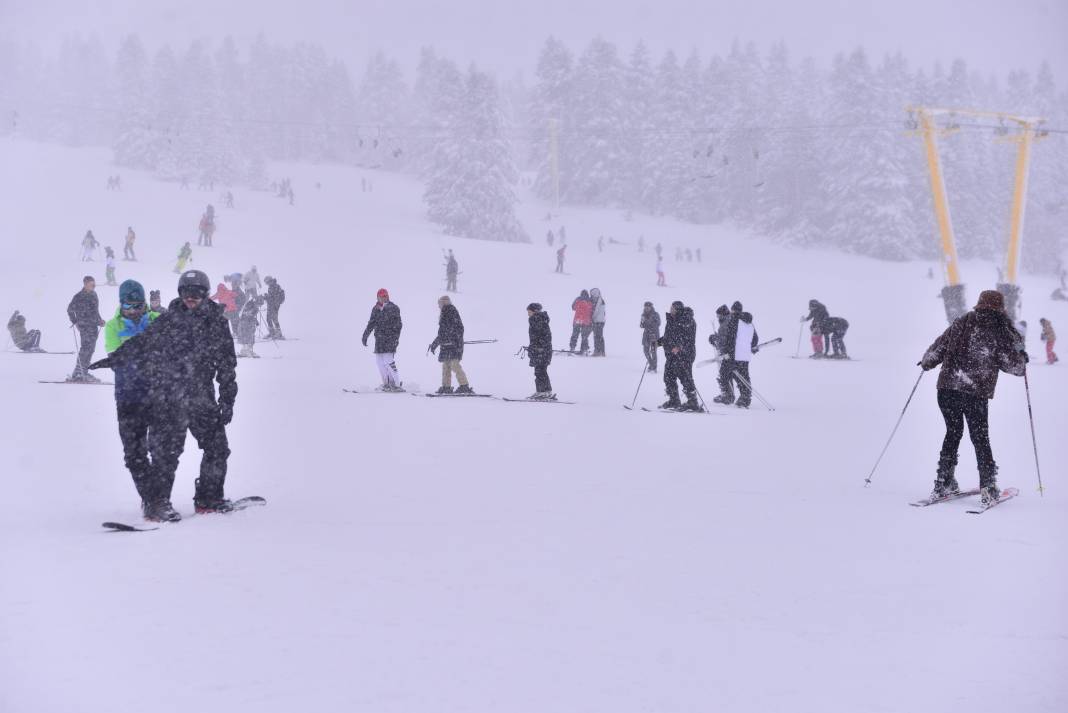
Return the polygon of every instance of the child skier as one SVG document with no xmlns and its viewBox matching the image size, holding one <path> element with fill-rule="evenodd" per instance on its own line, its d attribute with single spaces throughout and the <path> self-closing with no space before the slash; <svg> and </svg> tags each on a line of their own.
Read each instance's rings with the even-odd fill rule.
<svg viewBox="0 0 1068 713">
<path fill-rule="evenodd" d="M 182 273 L 185 269 L 187 262 L 191 262 L 191 256 L 192 252 L 190 243 L 187 241 L 179 251 L 176 265 L 174 269 L 174 273 Z"/>
<path fill-rule="evenodd" d="M 1047 364 L 1051 365 L 1057 362 L 1058 358 L 1054 351 L 1054 347 L 1056 335 L 1050 321 L 1044 318 L 1040 318 L 1040 324 L 1042 328 L 1041 335 L 1041 339 L 1046 345 Z"/>
</svg>

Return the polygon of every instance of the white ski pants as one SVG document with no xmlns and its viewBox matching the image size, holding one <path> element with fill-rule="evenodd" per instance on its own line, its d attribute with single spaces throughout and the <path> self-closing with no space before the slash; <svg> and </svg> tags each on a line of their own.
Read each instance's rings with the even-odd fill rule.
<svg viewBox="0 0 1068 713">
<path fill-rule="evenodd" d="M 399 387 L 401 383 L 398 370 L 395 363 L 395 353 L 375 353 L 376 362 L 382 379 L 383 385 L 390 385 Z"/>
</svg>

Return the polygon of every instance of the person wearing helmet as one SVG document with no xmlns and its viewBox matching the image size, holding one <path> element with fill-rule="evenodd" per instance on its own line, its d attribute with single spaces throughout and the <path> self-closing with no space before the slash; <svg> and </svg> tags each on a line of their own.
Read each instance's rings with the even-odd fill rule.
<svg viewBox="0 0 1068 713">
<path fill-rule="evenodd" d="M 279 314 L 279 310 L 285 300 L 285 292 L 274 277 L 268 276 L 263 279 L 267 286 L 267 291 L 265 296 L 265 300 L 267 308 L 266 321 L 268 332 L 267 339 L 281 340 L 285 339 L 280 329 Z"/>
<path fill-rule="evenodd" d="M 375 338 L 374 352 L 382 381 L 381 391 L 403 391 L 402 384 L 395 361 L 396 352 L 402 328 L 401 312 L 398 306 L 390 300 L 388 291 L 384 288 L 378 290 L 376 303 L 373 307 L 369 320 L 361 338 L 363 346 L 367 346 L 368 338 L 373 331 Z"/>
<path fill-rule="evenodd" d="M 184 445 L 187 430 L 192 433 L 203 453 L 193 503 L 198 514 L 232 511 L 232 503 L 223 496 L 229 450 L 225 427 L 231 422 L 238 389 L 236 377 L 236 354 L 222 307 L 208 299 L 210 283 L 207 275 L 197 269 L 182 273 L 178 283 L 178 297 L 170 303 L 168 311 L 153 321 L 145 330 L 122 343 L 110 356 L 91 365 L 90 369 L 111 368 L 117 371 L 137 363 L 148 386 L 146 416 L 153 459 L 146 476 L 135 484 L 141 497 L 144 517 L 149 521 L 178 521 L 182 516 L 173 508 L 170 499 L 175 474 Z"/>
</svg>

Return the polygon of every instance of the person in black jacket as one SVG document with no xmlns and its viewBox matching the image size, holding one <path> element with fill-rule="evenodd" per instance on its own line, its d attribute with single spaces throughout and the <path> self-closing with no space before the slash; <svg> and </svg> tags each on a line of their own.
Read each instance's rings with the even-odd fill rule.
<svg viewBox="0 0 1068 713">
<path fill-rule="evenodd" d="M 7 327 L 12 340 L 16 347 L 25 352 L 41 352 L 45 350 L 40 348 L 41 333 L 38 329 L 26 330 L 26 318 L 17 310 L 15 310 L 8 322 Z"/>
<path fill-rule="evenodd" d="M 527 308 L 529 331 L 529 343 L 527 349 L 529 364 L 534 368 L 536 392 L 529 398 L 552 400 L 556 398 L 552 388 L 547 369 L 552 359 L 552 338 L 549 315 L 544 311 L 539 303 L 530 303 Z"/>
<path fill-rule="evenodd" d="M 460 363 L 463 357 L 464 345 L 464 326 L 457 308 L 452 305 L 449 296 L 442 296 L 438 301 L 440 313 L 437 337 L 429 344 L 429 351 L 433 352 L 439 348 L 438 359 L 442 366 L 442 385 L 436 392 L 440 394 L 453 394 L 451 382 L 454 371 L 459 384 L 455 394 L 473 394 L 466 375 Z"/>
<path fill-rule="evenodd" d="M 143 476 L 135 479 L 145 519 L 151 521 L 175 521 L 182 518 L 169 502 L 175 474 L 183 450 L 187 430 L 192 433 L 203 453 L 194 498 L 196 513 L 228 512 L 233 504 L 223 496 L 230 451 L 225 429 L 232 419 L 237 392 L 236 361 L 232 339 L 221 306 L 209 300 L 210 282 L 204 272 L 189 270 L 181 275 L 178 285 L 178 298 L 171 302 L 167 312 L 156 319 L 144 332 L 127 340 L 107 358 L 93 364 L 89 367 L 121 369 L 137 364 L 148 386 L 144 416 L 148 423 L 148 446 L 151 462 Z M 218 383 L 218 401 L 214 383 Z"/>
<path fill-rule="evenodd" d="M 395 362 L 395 357 L 402 328 L 401 313 L 399 307 L 390 301 L 388 291 L 383 288 L 377 291 L 377 301 L 373 308 L 367 325 L 360 340 L 366 348 L 368 338 L 373 331 L 375 338 L 374 353 L 383 384 L 380 390 L 387 391 L 403 391 L 402 384 Z"/>
<path fill-rule="evenodd" d="M 713 399 L 714 402 L 726 405 L 735 403 L 733 384 L 737 383 L 739 394 L 736 406 L 747 409 L 751 402 L 752 395 L 749 371 L 749 355 L 756 352 L 758 336 L 752 324 L 753 316 L 744 310 L 743 305 L 735 300 L 718 333 L 717 346 L 721 355 L 719 382 L 721 394 Z"/>
<path fill-rule="evenodd" d="M 664 380 L 668 399 L 660 408 L 699 411 L 703 410 L 696 397 L 696 388 L 691 370 L 696 357 L 696 325 L 692 309 L 686 306 L 680 301 L 675 301 L 666 315 L 664 333 L 658 342 L 664 348 L 665 362 Z M 687 400 L 685 404 L 680 402 L 677 382 L 681 382 Z"/>
<path fill-rule="evenodd" d="M 95 278 L 86 275 L 83 279 L 83 289 L 76 293 L 68 305 L 67 312 L 72 325 L 77 328 L 80 339 L 80 346 L 74 371 L 69 378 L 70 381 L 96 383 L 100 380 L 87 372 L 93 354 L 100 329 L 105 323 L 99 312 L 99 299 L 95 292 Z"/>
<path fill-rule="evenodd" d="M 660 337 L 660 330 L 661 320 L 652 303 L 647 301 L 644 305 L 639 325 L 642 330 L 642 345 L 644 354 L 647 361 L 647 371 L 655 373 L 657 369 L 657 344 Z"/>
<path fill-rule="evenodd" d="M 285 300 L 285 292 L 274 277 L 267 276 L 264 280 L 268 287 L 265 298 L 267 308 L 266 315 L 266 322 L 268 329 L 268 334 L 267 339 L 285 340 L 280 330 L 279 313 L 280 308 Z"/>
</svg>

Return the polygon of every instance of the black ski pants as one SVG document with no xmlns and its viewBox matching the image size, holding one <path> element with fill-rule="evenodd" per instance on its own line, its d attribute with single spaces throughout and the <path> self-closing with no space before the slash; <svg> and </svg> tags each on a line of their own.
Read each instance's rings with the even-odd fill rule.
<svg viewBox="0 0 1068 713">
<path fill-rule="evenodd" d="M 606 356 L 604 334 L 605 322 L 593 322 L 593 336 L 594 348 L 593 352 L 594 356 Z"/>
<path fill-rule="evenodd" d="M 273 307 L 268 304 L 266 312 L 266 322 L 268 329 L 269 335 L 281 334 L 279 319 L 279 307 Z"/>
<path fill-rule="evenodd" d="M 937 401 L 946 425 L 946 432 L 940 454 L 940 461 L 945 464 L 956 464 L 959 445 L 963 435 L 965 421 L 967 421 L 969 435 L 974 447 L 980 478 L 980 488 L 995 484 L 997 469 L 992 453 L 989 437 L 988 414 L 988 399 L 958 391 L 940 388 L 937 393 Z"/>
<path fill-rule="evenodd" d="M 717 382 L 720 388 L 720 402 L 729 404 L 734 402 L 734 387 L 733 389 L 734 377 L 733 373 L 735 362 L 731 359 L 724 357 L 720 360 Z"/>
<path fill-rule="evenodd" d="M 570 350 L 574 352 L 581 336 L 581 352 L 587 352 L 589 348 L 589 338 L 592 328 L 590 325 L 586 325 L 574 324 L 570 342 Z"/>
<path fill-rule="evenodd" d="M 657 337 L 652 335 L 644 335 L 642 339 L 642 344 L 644 355 L 647 361 L 648 369 L 654 372 L 657 368 L 657 360 L 658 356 L 657 349 Z"/>
<path fill-rule="evenodd" d="M 457 292 L 457 274 L 453 273 L 454 274 L 447 274 L 447 278 L 446 291 Z"/>
<path fill-rule="evenodd" d="M 78 329 L 80 341 L 80 346 L 77 358 L 77 363 L 76 372 L 83 375 L 88 373 L 88 367 L 92 359 L 99 333 L 99 327 L 95 325 L 79 325 Z"/>
<path fill-rule="evenodd" d="M 181 420 L 170 415 L 169 411 L 146 403 L 117 403 L 119 434 L 123 445 L 125 464 L 130 472 L 139 495 L 144 502 L 169 500 L 180 455 L 184 446 L 185 428 Z"/>
<path fill-rule="evenodd" d="M 681 381 L 683 391 L 688 400 L 695 398 L 696 388 L 692 373 L 693 361 L 668 353 L 665 358 L 664 380 L 667 394 L 670 400 L 679 401 L 678 385 Z"/>
<path fill-rule="evenodd" d="M 731 373 L 731 377 L 738 387 L 739 395 L 737 402 L 738 406 L 749 406 L 752 400 L 751 379 L 749 373 L 749 361 L 737 361 L 731 360 L 732 369 Z"/>
<path fill-rule="evenodd" d="M 541 393 L 551 392 L 552 388 L 547 369 L 549 364 L 534 364 L 535 384 L 536 392 Z"/>
<path fill-rule="evenodd" d="M 27 331 L 24 341 L 17 345 L 20 350 L 25 351 L 32 351 L 38 349 L 40 344 L 41 336 L 41 331 L 36 329 Z"/>
</svg>

